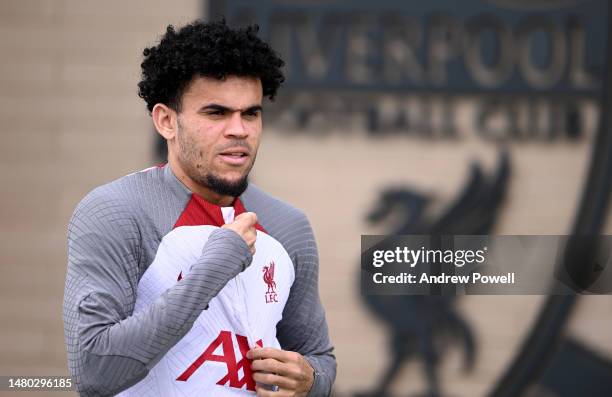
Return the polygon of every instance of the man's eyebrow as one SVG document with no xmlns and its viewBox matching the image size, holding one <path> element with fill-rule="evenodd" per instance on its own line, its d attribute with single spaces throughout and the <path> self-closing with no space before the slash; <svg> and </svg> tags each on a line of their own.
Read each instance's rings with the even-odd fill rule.
<svg viewBox="0 0 612 397">
<path fill-rule="evenodd" d="M 261 105 L 254 105 L 249 107 L 244 111 L 247 112 L 252 112 L 259 111 L 263 111 L 263 109 Z"/>
<path fill-rule="evenodd" d="M 204 106 L 200 108 L 200 112 L 210 110 L 228 112 L 236 112 L 234 111 L 249 112 L 262 111 L 263 109 L 261 105 L 253 105 L 243 110 L 241 109 L 235 109 L 225 106 L 212 103 L 214 104 L 209 104 Z"/>
</svg>

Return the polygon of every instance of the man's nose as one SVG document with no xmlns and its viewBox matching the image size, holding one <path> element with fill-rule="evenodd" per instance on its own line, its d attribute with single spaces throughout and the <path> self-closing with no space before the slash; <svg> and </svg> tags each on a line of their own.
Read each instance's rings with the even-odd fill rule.
<svg viewBox="0 0 612 397">
<path fill-rule="evenodd" d="M 237 111 L 232 113 L 228 124 L 225 133 L 226 136 L 238 138 L 244 138 L 248 136 L 248 131 L 245 127 L 244 120 L 243 120 L 241 112 Z"/>
</svg>

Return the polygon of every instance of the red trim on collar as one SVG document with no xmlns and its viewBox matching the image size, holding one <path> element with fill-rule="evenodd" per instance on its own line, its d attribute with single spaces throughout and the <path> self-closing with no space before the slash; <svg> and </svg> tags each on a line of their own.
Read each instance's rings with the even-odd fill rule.
<svg viewBox="0 0 612 397">
<path fill-rule="evenodd" d="M 176 228 L 182 226 L 188 226 L 211 225 L 220 227 L 225 224 L 220 206 L 211 203 L 205 200 L 201 197 L 192 193 L 191 198 L 183 211 L 177 220 L 173 228 Z M 239 198 L 236 198 L 233 204 L 235 217 L 247 211 Z M 266 232 L 264 228 L 258 223 L 254 226 L 259 231 Z"/>
</svg>

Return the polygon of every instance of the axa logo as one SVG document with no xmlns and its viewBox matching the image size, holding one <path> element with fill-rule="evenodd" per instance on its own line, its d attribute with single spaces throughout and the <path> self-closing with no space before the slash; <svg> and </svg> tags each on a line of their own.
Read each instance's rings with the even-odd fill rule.
<svg viewBox="0 0 612 397">
<path fill-rule="evenodd" d="M 231 331 L 221 331 L 217 337 L 206 349 L 176 380 L 186 382 L 200 366 L 204 365 L 207 361 L 211 361 L 223 363 L 227 366 L 227 374 L 215 383 L 218 385 L 241 389 L 246 386 L 246 390 L 255 391 L 255 381 L 253 380 L 251 368 L 251 360 L 246 359 L 246 354 L 249 349 L 247 337 L 236 334 L 236 340 L 242 357 L 238 362 L 236 357 Z M 223 354 L 213 354 L 220 346 Z M 256 344 L 263 348 L 262 340 L 258 340 Z M 243 376 L 239 377 L 241 369 Z"/>
<path fill-rule="evenodd" d="M 262 270 L 263 274 L 263 279 L 267 286 L 267 291 L 265 294 L 265 299 L 266 303 L 271 303 L 278 302 L 278 297 L 276 291 L 276 283 L 274 279 L 275 264 L 273 260 L 268 266 L 264 266 Z"/>
</svg>

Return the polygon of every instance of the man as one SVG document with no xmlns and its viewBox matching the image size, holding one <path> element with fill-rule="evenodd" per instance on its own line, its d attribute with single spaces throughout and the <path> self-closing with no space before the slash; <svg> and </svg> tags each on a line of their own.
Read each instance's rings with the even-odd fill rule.
<svg viewBox="0 0 612 397">
<path fill-rule="evenodd" d="M 69 369 L 82 396 L 233 396 L 244 395 L 275 396 L 328 396 L 335 377 L 336 365 L 318 292 L 318 259 L 314 236 L 304 214 L 263 192 L 246 180 L 256 158 L 262 130 L 262 97 L 273 99 L 282 80 L 283 61 L 256 35 L 257 27 L 233 30 L 222 21 L 214 23 L 195 22 L 176 31 L 170 26 L 157 46 L 145 49 L 139 95 L 145 100 L 157 130 L 168 142 L 168 163 L 126 176 L 92 191 L 78 204 L 68 227 L 68 268 L 64 301 L 64 320 Z"/>
</svg>

